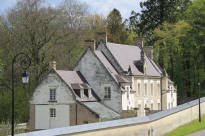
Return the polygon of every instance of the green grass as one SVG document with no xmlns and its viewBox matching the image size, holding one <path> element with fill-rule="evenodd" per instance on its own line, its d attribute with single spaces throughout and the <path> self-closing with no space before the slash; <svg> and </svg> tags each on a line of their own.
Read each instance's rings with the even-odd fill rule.
<svg viewBox="0 0 205 136">
<path fill-rule="evenodd" d="M 182 136 L 193 133 L 194 132 L 205 129 L 205 116 L 202 117 L 202 121 L 203 122 L 199 123 L 198 119 L 193 121 L 178 128 L 164 135 L 165 136 Z"/>
</svg>

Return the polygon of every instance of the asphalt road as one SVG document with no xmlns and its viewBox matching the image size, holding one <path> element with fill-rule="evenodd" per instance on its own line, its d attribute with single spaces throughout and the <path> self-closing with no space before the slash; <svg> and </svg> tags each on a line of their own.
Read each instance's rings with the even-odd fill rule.
<svg viewBox="0 0 205 136">
<path fill-rule="evenodd" d="M 196 132 L 192 134 L 186 135 L 189 136 L 205 136 L 205 130 L 201 130 L 201 131 Z"/>
</svg>

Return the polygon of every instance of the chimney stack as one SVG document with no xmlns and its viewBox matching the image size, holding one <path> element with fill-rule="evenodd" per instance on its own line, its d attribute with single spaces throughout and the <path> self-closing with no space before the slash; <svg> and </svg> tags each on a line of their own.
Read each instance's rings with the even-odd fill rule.
<svg viewBox="0 0 205 136">
<path fill-rule="evenodd" d="M 95 40 L 85 40 L 85 44 L 86 46 L 91 48 L 92 51 L 95 51 L 96 47 L 95 42 Z"/>
<path fill-rule="evenodd" d="M 144 51 L 145 53 L 149 58 L 153 59 L 153 46 L 144 46 Z"/>
<path fill-rule="evenodd" d="M 52 61 L 51 64 L 51 69 L 57 70 L 56 69 L 56 61 Z"/>
<path fill-rule="evenodd" d="M 97 41 L 98 39 L 98 44 L 102 43 L 106 45 L 107 41 L 107 33 L 105 32 L 98 32 L 98 36 Z"/>
<path fill-rule="evenodd" d="M 142 49 L 144 45 L 143 40 L 144 42 L 144 38 L 136 38 L 135 41 L 135 45 L 139 47 L 141 49 Z"/>
</svg>

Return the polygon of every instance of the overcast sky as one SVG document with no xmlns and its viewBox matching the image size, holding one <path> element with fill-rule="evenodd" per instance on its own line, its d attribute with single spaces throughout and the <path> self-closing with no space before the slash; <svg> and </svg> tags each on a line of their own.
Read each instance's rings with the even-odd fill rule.
<svg viewBox="0 0 205 136">
<path fill-rule="evenodd" d="M 121 14 L 124 19 L 129 17 L 131 13 L 132 10 L 134 10 L 138 12 L 140 11 L 140 8 L 139 3 L 142 1 L 146 1 L 144 0 L 80 0 L 78 1 L 85 2 L 90 6 L 90 9 L 91 13 L 96 13 L 101 14 L 105 16 L 107 16 L 110 11 L 114 8 L 117 8 L 119 11 L 120 9 Z M 1 0 L 0 3 L 0 14 L 2 14 L 6 12 L 8 8 L 10 8 L 15 5 L 16 1 L 19 1 L 17 0 Z M 45 0 L 46 2 L 47 3 L 52 6 L 56 6 L 64 0 Z"/>
</svg>

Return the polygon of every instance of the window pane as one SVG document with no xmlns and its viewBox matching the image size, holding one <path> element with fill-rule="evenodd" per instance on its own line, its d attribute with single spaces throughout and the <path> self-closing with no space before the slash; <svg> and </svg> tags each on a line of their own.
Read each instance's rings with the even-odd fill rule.
<svg viewBox="0 0 205 136">
<path fill-rule="evenodd" d="M 147 95 L 147 84 L 145 84 L 144 87 L 145 95 Z"/>
<path fill-rule="evenodd" d="M 104 94 L 105 92 L 104 97 L 105 98 L 111 98 L 111 88 L 109 87 L 105 87 L 104 90 Z"/>
<path fill-rule="evenodd" d="M 54 108 L 50 109 L 50 117 L 56 117 L 56 110 L 57 109 Z"/>
<path fill-rule="evenodd" d="M 158 84 L 158 94 L 160 97 L 160 84 Z"/>
<path fill-rule="evenodd" d="M 151 84 L 151 96 L 153 96 L 153 84 Z"/>
<path fill-rule="evenodd" d="M 56 89 L 50 89 L 50 101 L 55 101 L 56 99 Z"/>
</svg>

